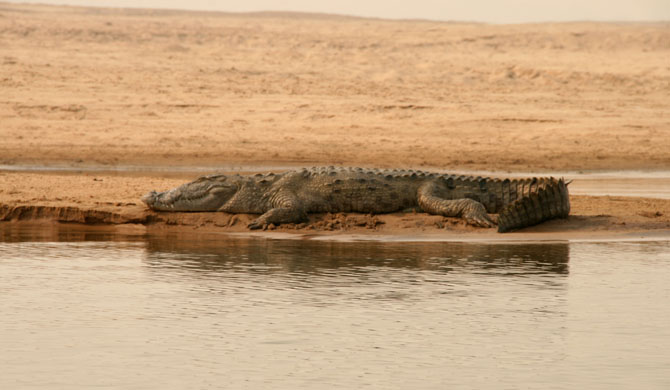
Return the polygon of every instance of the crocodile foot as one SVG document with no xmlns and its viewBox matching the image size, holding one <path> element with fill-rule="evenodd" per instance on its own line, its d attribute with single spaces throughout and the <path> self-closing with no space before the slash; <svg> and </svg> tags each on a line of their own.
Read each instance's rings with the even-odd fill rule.
<svg viewBox="0 0 670 390">
<path fill-rule="evenodd" d="M 259 220 L 261 219 L 259 218 L 249 223 L 247 226 L 250 230 L 254 230 L 263 229 L 265 225 L 266 226 L 267 226 L 267 222 Z"/>
<path fill-rule="evenodd" d="M 468 224 L 478 227 L 490 228 L 496 226 L 496 222 L 489 216 L 484 208 L 481 204 L 477 204 L 477 207 L 469 207 L 463 212 L 462 216 Z"/>
</svg>

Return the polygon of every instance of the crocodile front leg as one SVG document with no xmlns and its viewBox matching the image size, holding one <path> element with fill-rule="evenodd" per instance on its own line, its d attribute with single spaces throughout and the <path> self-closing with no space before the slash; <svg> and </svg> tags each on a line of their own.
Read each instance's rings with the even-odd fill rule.
<svg viewBox="0 0 670 390">
<path fill-rule="evenodd" d="M 307 214 L 301 204 L 297 199 L 294 194 L 288 191 L 279 191 L 270 198 L 270 202 L 272 208 L 247 225 L 249 229 L 260 229 L 270 224 L 297 223 L 304 222 L 308 220 Z"/>
<path fill-rule="evenodd" d="M 303 210 L 299 208 L 281 207 L 277 208 L 273 208 L 248 224 L 248 228 L 253 230 L 256 229 L 260 229 L 272 223 L 273 224 L 277 225 L 285 223 L 298 223 L 307 221 L 307 217 Z"/>
<path fill-rule="evenodd" d="M 483 204 L 472 199 L 467 198 L 450 200 L 444 199 L 439 196 L 440 191 L 436 182 L 427 182 L 419 188 L 417 196 L 418 203 L 423 210 L 428 213 L 448 217 L 461 217 L 469 224 L 480 227 L 491 227 L 495 226 L 495 222 L 489 217 Z"/>
</svg>

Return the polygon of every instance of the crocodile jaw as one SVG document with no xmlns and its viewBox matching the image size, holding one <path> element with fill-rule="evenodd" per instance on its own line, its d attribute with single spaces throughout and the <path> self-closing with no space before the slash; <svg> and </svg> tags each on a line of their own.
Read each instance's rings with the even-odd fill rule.
<svg viewBox="0 0 670 390">
<path fill-rule="evenodd" d="M 181 187 L 163 192 L 152 191 L 144 195 L 141 199 L 150 209 L 161 211 L 216 211 L 226 203 L 235 192 L 235 189 L 225 186 L 215 186 L 208 188 L 199 188 L 195 191 L 192 189 Z"/>
</svg>

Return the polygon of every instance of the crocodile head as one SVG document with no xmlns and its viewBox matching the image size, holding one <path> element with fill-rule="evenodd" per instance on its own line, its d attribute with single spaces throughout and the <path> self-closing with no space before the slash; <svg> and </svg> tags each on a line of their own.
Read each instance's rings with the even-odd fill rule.
<svg viewBox="0 0 670 390">
<path fill-rule="evenodd" d="M 238 190 L 238 183 L 234 180 L 230 180 L 224 175 L 212 175 L 202 177 L 193 182 L 185 184 L 176 188 L 162 192 L 151 191 L 140 199 L 151 209 L 165 211 L 216 211 L 226 203 Z"/>
</svg>

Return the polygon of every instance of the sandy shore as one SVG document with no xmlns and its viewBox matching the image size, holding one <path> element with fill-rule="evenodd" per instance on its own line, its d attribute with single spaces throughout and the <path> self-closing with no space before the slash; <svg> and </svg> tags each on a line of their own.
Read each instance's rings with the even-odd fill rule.
<svg viewBox="0 0 670 390">
<path fill-rule="evenodd" d="M 138 175 L 133 176 L 85 173 L 60 174 L 0 172 L 0 221 L 25 222 L 38 221 L 130 226 L 132 232 L 140 233 L 170 230 L 209 232 L 242 233 L 248 232 L 246 225 L 256 216 L 243 214 L 235 215 L 215 212 L 199 213 L 174 213 L 149 211 L 138 199 L 149 189 L 168 189 L 183 183 L 185 179 Z M 572 212 L 568 219 L 551 221 L 515 233 L 499 234 L 493 229 L 484 229 L 468 226 L 462 220 L 419 213 L 397 213 L 385 215 L 364 215 L 352 213 L 311 214 L 309 223 L 282 225 L 270 229 L 275 232 L 309 235 L 336 234 L 342 236 L 402 236 L 412 240 L 500 240 L 541 240 L 645 236 L 652 234 L 670 236 L 670 199 L 600 196 L 571 196 Z"/>
<path fill-rule="evenodd" d="M 22 166 L 104 168 L 137 166 L 168 171 L 190 167 L 235 167 L 336 165 L 517 172 L 542 172 L 635 169 L 669 170 L 670 160 L 670 23 L 588 23 L 501 25 L 384 20 L 281 13 L 239 14 L 39 6 L 0 3 L 0 165 L 13 169 Z M 147 211 L 137 199 L 148 190 L 170 188 L 186 179 L 150 174 L 41 173 L 1 170 L 0 175 L 0 220 L 42 219 L 86 223 L 123 223 L 243 232 L 248 217 L 211 214 L 158 214 Z M 533 228 L 528 232 L 663 231 L 670 228 L 670 201 L 657 199 L 574 196 L 572 217 Z M 386 216 L 316 215 L 309 226 L 280 229 L 353 232 L 487 234 L 442 217 L 394 214 Z"/>
</svg>

